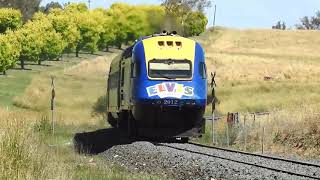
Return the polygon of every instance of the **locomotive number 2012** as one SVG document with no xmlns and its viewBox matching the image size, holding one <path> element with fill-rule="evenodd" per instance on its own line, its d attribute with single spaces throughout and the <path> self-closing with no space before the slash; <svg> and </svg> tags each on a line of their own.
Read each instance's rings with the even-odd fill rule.
<svg viewBox="0 0 320 180">
<path fill-rule="evenodd" d="M 163 104 L 166 105 L 177 105 L 179 102 L 179 100 L 163 100 Z"/>
</svg>

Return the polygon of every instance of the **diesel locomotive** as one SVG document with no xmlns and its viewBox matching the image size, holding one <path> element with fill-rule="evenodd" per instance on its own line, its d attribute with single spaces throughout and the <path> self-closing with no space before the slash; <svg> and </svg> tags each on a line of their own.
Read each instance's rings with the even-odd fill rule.
<svg viewBox="0 0 320 180">
<path fill-rule="evenodd" d="M 154 137 L 161 137 L 168 138 L 172 137 L 181 138 L 198 137 L 205 132 L 205 121 L 203 117 L 207 101 L 207 77 L 204 50 L 201 45 L 193 40 L 173 34 L 166 33 L 164 34 L 158 34 L 140 38 L 120 55 L 113 59 L 108 76 L 107 97 L 107 111 L 108 121 L 112 126 L 126 129 L 131 136 Z"/>
</svg>

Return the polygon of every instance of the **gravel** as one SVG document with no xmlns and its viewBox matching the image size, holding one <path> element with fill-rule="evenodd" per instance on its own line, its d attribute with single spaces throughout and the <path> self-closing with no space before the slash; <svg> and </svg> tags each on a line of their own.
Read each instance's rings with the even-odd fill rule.
<svg viewBox="0 0 320 180">
<path fill-rule="evenodd" d="M 161 175 L 168 179 L 250 179 L 308 179 L 300 177 L 257 167 L 250 165 L 234 162 L 226 159 L 232 159 L 274 168 L 320 177 L 320 169 L 316 168 L 301 166 L 283 162 L 266 160 L 266 159 L 233 153 L 224 152 L 207 148 L 200 147 L 188 144 L 180 144 L 176 143 L 164 144 L 166 143 L 155 144 L 148 142 L 140 141 L 121 145 L 117 145 L 110 148 L 101 154 L 103 156 L 110 162 L 126 167 L 131 170 Z M 209 154 L 210 156 L 179 150 L 165 146 L 171 146 L 177 148 Z M 211 156 L 217 156 L 225 158 L 225 159 L 214 157 Z"/>
</svg>

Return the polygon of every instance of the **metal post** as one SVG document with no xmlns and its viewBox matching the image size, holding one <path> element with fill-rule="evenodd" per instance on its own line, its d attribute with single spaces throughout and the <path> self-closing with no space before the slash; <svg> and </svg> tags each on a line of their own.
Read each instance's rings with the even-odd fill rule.
<svg viewBox="0 0 320 180">
<path fill-rule="evenodd" d="M 212 142 L 214 146 L 215 144 L 215 115 L 213 111 L 212 113 Z"/>
<path fill-rule="evenodd" d="M 244 138 L 244 150 L 247 151 L 247 134 L 246 130 L 247 132 L 246 123 L 246 115 L 244 115 L 244 135 L 245 133 Z"/>
<path fill-rule="evenodd" d="M 262 132 L 261 147 L 262 145 L 261 149 L 263 155 L 264 152 L 264 137 L 265 131 L 265 127 L 263 127 Z"/>
<path fill-rule="evenodd" d="M 52 127 L 52 135 L 54 135 L 55 131 L 54 116 L 54 108 L 55 92 L 55 87 L 54 76 L 51 76 L 51 82 L 52 90 L 51 105 L 51 111 Z"/>
<path fill-rule="evenodd" d="M 88 8 L 91 9 L 91 0 L 88 0 Z"/>
<path fill-rule="evenodd" d="M 227 147 L 229 147 L 229 141 L 230 143 L 229 138 L 229 123 L 227 121 Z"/>
</svg>

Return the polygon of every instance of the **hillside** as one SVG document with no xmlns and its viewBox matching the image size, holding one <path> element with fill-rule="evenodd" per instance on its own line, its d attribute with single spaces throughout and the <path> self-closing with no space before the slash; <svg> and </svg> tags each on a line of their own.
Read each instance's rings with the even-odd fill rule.
<svg viewBox="0 0 320 180">
<path fill-rule="evenodd" d="M 214 32 L 207 32 L 197 39 L 205 46 L 208 66 L 208 72 L 217 70 L 218 97 L 221 102 L 218 109 L 221 113 L 240 111 L 266 111 L 285 106 L 300 105 L 306 103 L 311 104 L 320 102 L 320 66 L 320 56 L 319 52 L 320 36 L 320 31 L 289 31 L 267 30 L 245 30 L 219 29 Z"/>
<path fill-rule="evenodd" d="M 307 157 L 318 157 L 320 153 L 320 125 L 319 121 L 320 87 L 320 31 L 290 31 L 268 30 L 239 30 L 218 28 L 215 32 L 209 31 L 196 38 L 205 47 L 208 69 L 209 73 L 216 70 L 217 94 L 219 101 L 216 113 L 225 115 L 229 112 L 241 112 L 240 123 L 233 127 L 230 133 L 233 148 L 252 151 L 260 151 L 262 138 L 264 138 L 265 151 L 272 153 L 291 154 Z M 216 136 L 218 145 L 226 146 L 228 129 L 225 120 L 216 123 Z M 207 143 L 211 142 L 211 128 L 207 128 L 207 134 L 199 141 Z M 267 111 L 271 114 L 267 116 L 256 117 L 246 113 L 251 112 L 264 112 Z M 244 120 L 246 115 L 247 126 Z M 208 116 L 210 111 L 206 111 Z"/>
</svg>

